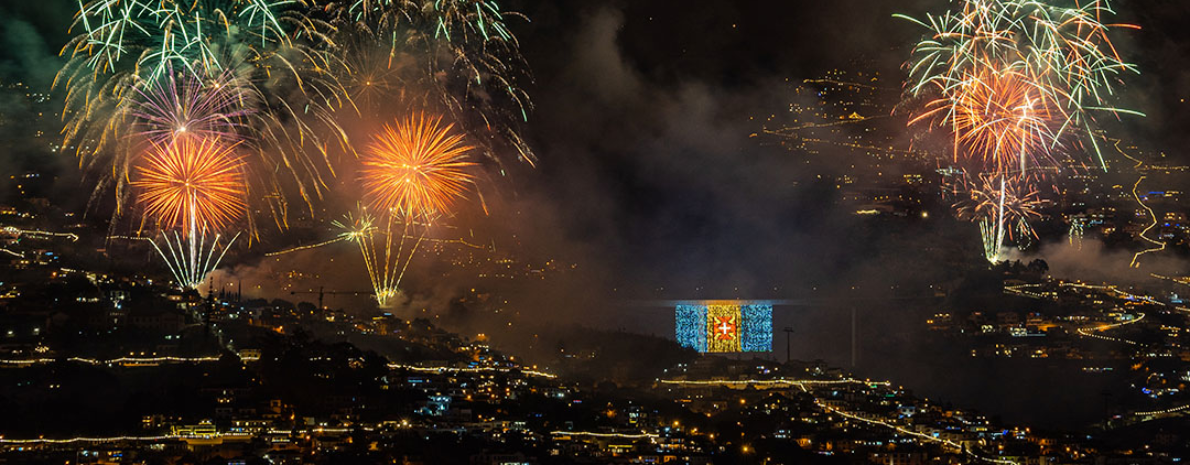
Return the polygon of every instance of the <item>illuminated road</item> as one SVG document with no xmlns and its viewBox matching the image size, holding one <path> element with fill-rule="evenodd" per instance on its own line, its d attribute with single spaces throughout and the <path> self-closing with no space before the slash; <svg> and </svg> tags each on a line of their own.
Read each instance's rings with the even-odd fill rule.
<svg viewBox="0 0 1190 465">
<path fill-rule="evenodd" d="M 83 363 L 91 365 L 122 365 L 126 367 L 149 367 L 163 364 L 182 363 L 211 363 L 218 362 L 221 357 L 217 356 L 207 357 L 125 357 L 104 360 L 78 357 L 72 357 L 63 359 L 51 358 L 27 359 L 0 359 L 0 367 L 24 367 L 36 365 L 49 364 L 61 361 Z M 388 363 L 388 369 L 401 369 L 423 373 L 477 373 L 490 372 L 507 373 L 518 372 L 528 376 L 552 379 L 557 375 L 537 370 L 505 367 L 481 367 L 465 368 L 441 366 L 437 367 L 430 367 Z M 259 357 L 240 357 L 245 362 L 256 362 Z"/>
<path fill-rule="evenodd" d="M 71 357 L 63 359 L 53 358 L 25 359 L 0 359 L 0 367 L 7 366 L 14 366 L 18 367 L 54 363 L 60 361 L 75 362 L 93 365 L 123 365 L 131 367 L 140 366 L 152 366 L 161 364 L 180 363 L 210 363 L 219 361 L 221 357 L 217 356 L 210 356 L 206 357 L 124 357 L 113 359 L 97 359 L 78 357 Z M 243 357 L 240 359 L 246 362 L 256 361 L 257 357 Z"/>
<path fill-rule="evenodd" d="M 126 436 L 104 437 L 80 437 L 57 439 L 48 439 L 44 438 L 30 439 L 11 439 L 0 437 L 0 444 L 57 444 L 90 443 L 127 442 L 153 442 L 175 440 L 181 440 L 182 437 L 177 435 L 163 435 L 161 436 Z"/>
<path fill-rule="evenodd" d="M 78 437 L 54 439 L 50 438 L 11 439 L 0 436 L 0 444 L 22 445 L 27 444 L 33 445 L 38 444 L 65 444 L 86 443 L 91 444 L 121 442 L 145 442 L 184 441 L 188 439 L 214 439 L 226 436 L 231 437 L 242 436 L 242 434 L 235 433 L 231 434 L 217 433 L 209 435 L 181 435 L 177 434 L 150 436 L 123 436 L 101 437 Z M 375 427 L 361 426 L 354 428 L 336 428 L 322 427 L 298 430 L 282 430 L 272 429 L 267 431 L 268 434 L 289 435 L 324 434 L 343 434 L 352 432 L 356 429 L 367 431 L 374 431 Z"/>
<path fill-rule="evenodd" d="M 1134 412 L 1133 415 L 1138 416 L 1153 416 L 1165 414 L 1174 413 L 1190 409 L 1190 404 L 1180 406 L 1158 411 Z"/>
<path fill-rule="evenodd" d="M 661 437 L 657 434 L 649 433 L 632 434 L 620 433 L 604 433 L 594 432 L 572 431 L 552 431 L 550 434 L 554 436 L 580 436 L 600 438 L 612 438 L 635 439 L 648 439 L 652 440 Z"/>
<path fill-rule="evenodd" d="M 1059 282 L 1057 286 L 1061 287 L 1091 290 L 1105 293 L 1124 300 L 1135 302 L 1144 302 L 1176 310 L 1180 309 L 1156 300 L 1148 296 L 1138 295 L 1123 291 L 1112 285 L 1095 285 L 1080 283 Z M 1124 343 L 1132 345 L 1140 345 L 1136 341 L 1108 336 L 1097 333 L 1140 322 L 1145 318 L 1145 313 L 1137 312 L 1135 318 L 1110 324 L 1098 324 L 1077 328 L 1076 331 L 1080 336 L 1093 338 L 1107 341 Z M 1055 300 L 1051 297 L 1035 290 L 1043 288 L 1044 282 L 1034 284 L 1024 284 L 1013 286 L 1005 286 L 1004 292 L 1011 295 L 1016 295 L 1039 300 Z"/>
<path fill-rule="evenodd" d="M 1152 223 L 1137 235 L 1142 239 L 1157 247 L 1146 249 L 1135 253 L 1130 263 L 1130 268 L 1139 268 L 1140 265 L 1138 261 L 1141 256 L 1150 253 L 1164 251 L 1167 243 L 1150 238 L 1146 235 L 1159 224 L 1159 219 L 1153 209 L 1143 202 L 1139 194 L 1138 189 L 1140 185 L 1147 177 L 1147 175 L 1141 174 L 1136 181 L 1132 189 L 1132 195 L 1138 205 L 1147 211 L 1147 215 L 1152 218 Z M 1136 163 L 1133 168 L 1139 172 L 1144 164 L 1142 160 L 1134 157 L 1125 152 L 1120 146 L 1121 140 L 1116 138 L 1114 147 L 1120 154 Z"/>
<path fill-rule="evenodd" d="M 821 385 L 846 384 L 856 384 L 890 386 L 891 382 L 881 381 L 859 380 L 846 378 L 837 380 L 821 380 L 811 379 L 805 380 L 785 379 L 761 380 L 657 380 L 661 384 L 684 386 L 719 386 L 737 389 L 744 389 L 749 387 L 760 388 L 785 388 Z"/>
<path fill-rule="evenodd" d="M 472 373 L 493 372 L 504 373 L 519 372 L 529 376 L 553 379 L 556 375 L 540 371 L 525 369 L 501 367 L 477 367 L 469 368 L 447 367 L 428 367 L 391 363 L 387 367 L 393 369 L 403 369 L 416 372 L 429 373 Z"/>
<path fill-rule="evenodd" d="M 1059 283 L 1059 287 L 1067 287 L 1100 291 L 1128 301 L 1149 303 L 1173 312 L 1190 313 L 1190 309 L 1158 301 L 1151 297 L 1125 292 L 1112 285 L 1094 285 L 1079 283 L 1064 283 Z M 1077 328 L 1076 331 L 1080 336 L 1135 346 L 1140 346 L 1139 342 L 1124 338 L 1108 336 L 1102 333 L 1110 330 L 1140 322 L 1145 319 L 1146 314 L 1142 312 L 1136 312 L 1136 317 L 1130 320 L 1113 323 L 1100 323 Z M 1141 422 L 1148 421 L 1181 412 L 1190 412 L 1190 403 L 1161 410 L 1132 412 L 1130 416 L 1143 418 Z M 1024 284 L 1015 286 L 1005 286 L 1005 293 L 1043 300 L 1049 300 L 1050 296 L 1034 291 L 1044 284 Z M 1172 281 L 1184 284 L 1179 279 L 1153 274 L 1149 274 L 1154 278 Z M 1169 346 L 1177 348 L 1182 345 L 1168 341 Z"/>
<path fill-rule="evenodd" d="M 42 239 L 61 238 L 66 238 L 73 242 L 77 242 L 79 238 L 75 233 L 63 233 L 50 231 L 36 230 L 27 230 L 19 229 L 11 226 L 7 226 L 2 228 L 4 232 L 15 237 L 25 236 Z"/>
<path fill-rule="evenodd" d="M 1162 306 L 1169 306 L 1166 304 L 1156 300 L 1151 297 L 1136 294 L 1132 294 L 1121 290 L 1115 285 L 1095 285 L 1076 282 L 1063 282 L 1059 281 L 1057 286 L 1062 287 L 1093 290 L 1112 294 L 1119 298 L 1132 301 L 1141 301 Z M 1011 286 L 1005 286 L 1004 291 L 1005 293 L 1043 300 L 1054 300 L 1038 292 L 1033 292 L 1028 289 L 1041 289 L 1046 283 L 1030 283 Z"/>
<path fill-rule="evenodd" d="M 1096 334 L 1096 332 L 1101 332 L 1127 325 L 1139 322 L 1145 318 L 1145 313 L 1138 312 L 1137 317 L 1133 319 L 1111 324 L 1098 324 L 1090 326 L 1078 328 L 1077 333 L 1082 336 L 1115 342 L 1120 342 L 1132 345 L 1140 345 L 1135 341 L 1122 338 L 1118 338 L 1107 336 L 1100 334 Z"/>
</svg>

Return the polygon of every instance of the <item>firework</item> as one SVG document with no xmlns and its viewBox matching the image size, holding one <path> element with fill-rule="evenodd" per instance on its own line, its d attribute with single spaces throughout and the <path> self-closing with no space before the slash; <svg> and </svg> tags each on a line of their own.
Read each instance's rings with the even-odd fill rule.
<svg viewBox="0 0 1190 465">
<path fill-rule="evenodd" d="M 1026 247 L 1030 238 L 1037 238 L 1029 223 L 1030 219 L 1040 217 L 1038 210 L 1047 203 L 1033 186 L 1028 178 L 984 174 L 958 188 L 960 199 L 955 205 L 960 217 L 979 223 L 983 240 L 985 257 L 990 262 L 994 263 L 1000 260 L 1001 250 L 1006 241 L 1022 241 L 1019 246 Z"/>
<path fill-rule="evenodd" d="M 341 79 L 350 98 L 348 101 L 357 114 L 369 118 L 379 116 L 379 109 L 387 107 L 395 100 L 399 100 L 407 89 L 405 77 L 417 71 L 407 68 L 411 65 L 404 55 L 399 55 L 371 41 L 346 48 L 354 51 L 349 55 L 350 61 L 345 61 L 341 70 L 342 75 Z"/>
<path fill-rule="evenodd" d="M 949 126 L 954 136 L 956 159 L 962 154 L 978 165 L 999 173 L 1015 172 L 1022 174 L 1034 169 L 1051 165 L 1050 148 L 1059 139 L 1052 128 L 1055 120 L 1046 89 L 1038 86 L 1016 70 L 989 68 L 976 69 L 975 74 L 966 76 L 946 92 L 950 97 L 936 99 L 928 104 L 929 109 L 911 122 L 935 118 L 940 120 L 939 125 Z"/>
<path fill-rule="evenodd" d="M 373 216 L 364 205 L 337 225 L 345 231 L 341 236 L 353 241 L 358 245 L 368 270 L 378 304 L 386 307 L 399 293 L 399 286 L 408 267 L 434 221 L 448 212 L 453 203 L 463 197 L 473 178 L 468 169 L 474 165 L 466 159 L 471 147 L 465 144 L 463 136 L 453 131 L 453 125 L 442 123 L 441 118 L 417 114 L 393 125 L 386 125 L 375 138 L 362 162 L 360 179 L 365 192 L 364 197 L 379 214 Z"/>
<path fill-rule="evenodd" d="M 155 144 L 138 167 L 131 186 L 139 191 L 137 201 L 142 207 L 144 219 L 161 231 L 161 241 L 150 240 L 158 254 L 164 259 L 182 288 L 196 288 L 209 272 L 216 268 L 229 247 L 235 240 L 235 235 L 225 244 L 221 244 L 221 231 L 245 214 L 247 193 L 243 178 L 243 163 L 234 153 L 234 146 L 222 145 L 217 139 L 182 136 L 163 146 Z"/>
<path fill-rule="evenodd" d="M 509 17 L 525 18 L 519 14 L 501 10 L 495 1 L 479 0 L 398 1 L 333 1 L 320 8 L 313 23 L 326 25 L 319 31 L 333 46 L 340 66 L 332 70 L 352 98 L 347 104 L 360 116 L 366 118 L 387 117 L 387 111 L 427 108 L 446 115 L 465 133 L 477 136 L 476 154 L 500 164 L 509 153 L 515 153 L 517 159 L 532 164 L 537 158 L 520 134 L 519 126 L 527 120 L 533 105 L 523 85 L 531 80 L 516 38 L 507 27 Z"/>
<path fill-rule="evenodd" d="M 356 212 L 333 224 L 344 231 L 340 236 L 355 243 L 362 254 L 374 292 L 374 297 L 380 307 L 384 308 L 392 305 L 392 300 L 400 294 L 399 285 L 421 242 L 424 238 L 425 229 L 412 222 L 400 222 L 389 216 L 379 219 L 371 215 L 365 207 L 360 206 Z M 410 231 L 423 233 L 415 237 L 409 235 Z"/>
<path fill-rule="evenodd" d="M 1102 18 L 1113 13 L 1108 0 L 1085 0 L 1067 8 L 1034 0 L 956 0 L 960 6 L 939 16 L 927 15 L 923 21 L 905 17 L 926 29 L 929 34 L 915 46 L 908 67 L 907 95 L 929 101 L 910 123 L 931 122 L 932 126 L 949 129 L 954 142 L 954 161 L 966 171 L 980 177 L 969 190 L 970 198 L 959 209 L 959 215 L 978 219 L 983 233 L 985 257 L 995 262 L 1006 236 L 1011 239 L 1014 230 L 1024 239 L 1034 236 L 1026 220 L 1042 202 L 1032 187 L 1047 172 L 1059 169 L 1059 156 L 1067 157 L 1082 165 L 1077 149 L 1088 141 L 1098 165 L 1106 169 L 1095 126 L 1097 114 L 1139 113 L 1110 106 L 1121 75 L 1138 72 L 1136 67 L 1122 60 L 1108 35 L 1112 29 L 1136 27 L 1104 23 Z"/>
<path fill-rule="evenodd" d="M 347 147 L 346 137 L 330 114 L 332 108 L 346 97 L 329 72 L 335 59 L 325 48 L 292 39 L 310 5 L 293 0 L 95 0 L 82 3 L 71 30 L 78 33 L 61 52 L 70 58 L 55 80 L 55 86 L 66 88 L 64 146 L 78 153 L 81 165 L 97 175 L 95 194 L 114 190 L 118 216 L 130 198 L 126 193 L 134 159 L 144 141 L 164 144 L 177 132 L 192 131 L 243 142 L 245 162 L 270 168 L 251 171 L 261 177 L 248 179 L 267 206 L 251 209 L 270 212 L 282 228 L 288 203 L 284 192 L 298 192 L 312 211 L 312 202 L 323 194 L 334 171 L 325 153 L 335 141 Z"/>
<path fill-rule="evenodd" d="M 915 97 L 931 92 L 954 105 L 962 105 L 967 98 L 964 92 L 978 91 L 987 87 L 963 85 L 974 76 L 986 76 L 988 70 L 996 70 L 1002 76 L 1010 75 L 1034 89 L 1030 100 L 1041 99 L 1054 121 L 1049 139 L 1052 148 L 1063 135 L 1077 130 L 1093 146 L 1099 165 L 1106 169 L 1093 129 L 1095 113 L 1136 113 L 1128 110 L 1110 107 L 1109 101 L 1122 74 L 1138 72 L 1136 67 L 1123 61 L 1110 39 L 1109 31 L 1116 28 L 1136 28 L 1131 25 L 1110 25 L 1102 22 L 1102 16 L 1113 13 L 1108 0 L 1088 0 L 1067 8 L 1031 0 L 961 0 L 961 7 L 939 16 L 930 15 L 923 21 L 905 17 L 926 28 L 930 34 L 915 47 L 909 66 L 908 92 Z M 955 133 L 956 140 L 963 138 L 963 134 Z"/>
<path fill-rule="evenodd" d="M 241 170 L 244 163 L 234 154 L 234 146 L 225 146 L 211 138 L 182 137 L 165 146 L 155 144 L 137 171 L 138 179 L 132 182 L 132 186 L 141 189 L 137 201 L 144 206 L 145 215 L 165 227 L 220 229 L 244 213 L 246 193 Z"/>
<path fill-rule="evenodd" d="M 250 97 L 244 94 L 243 85 L 226 72 L 205 83 L 190 73 L 177 73 L 170 71 L 163 78 L 153 82 L 148 90 L 135 88 L 137 98 L 132 101 L 131 115 L 136 126 L 133 133 L 138 138 L 157 145 L 166 145 L 179 136 L 188 135 L 202 138 L 229 141 L 241 141 L 246 130 L 246 118 L 252 114 L 251 106 L 246 104 Z"/>
<path fill-rule="evenodd" d="M 386 125 L 370 146 L 368 155 L 362 161 L 361 179 L 367 197 L 375 207 L 398 216 L 419 220 L 429 219 L 447 211 L 453 202 L 462 196 L 474 178 L 467 169 L 474 164 L 465 160 L 471 148 L 464 144 L 462 135 L 454 132 L 451 124 L 443 124 L 440 118 L 419 114 L 393 125 Z"/>
<path fill-rule="evenodd" d="M 1067 234 L 1069 245 L 1078 249 L 1081 250 L 1087 224 L 1085 218 L 1076 217 L 1071 219 Z"/>
<path fill-rule="evenodd" d="M 327 244 L 345 240 L 355 243 L 361 252 L 374 291 L 373 295 L 379 306 L 383 308 L 391 306 L 400 294 L 400 286 L 405 275 L 416 254 L 423 243 L 432 242 L 459 244 L 468 247 L 481 249 L 484 247 L 469 243 L 461 239 L 442 239 L 426 237 L 432 224 L 406 220 L 388 215 L 372 216 L 365 207 L 360 206 L 355 213 L 346 215 L 343 220 L 331 223 L 343 231 Z"/>
</svg>

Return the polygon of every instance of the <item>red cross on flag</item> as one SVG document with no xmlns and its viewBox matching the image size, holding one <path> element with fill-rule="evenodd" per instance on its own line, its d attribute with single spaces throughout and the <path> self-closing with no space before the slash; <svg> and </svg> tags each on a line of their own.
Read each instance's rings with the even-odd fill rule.
<svg viewBox="0 0 1190 465">
<path fill-rule="evenodd" d="M 707 318 L 707 352 L 737 352 L 741 350 L 740 325 L 741 312 L 738 305 L 708 305 Z"/>
<path fill-rule="evenodd" d="M 731 340 L 735 338 L 737 333 L 736 325 L 733 316 L 724 316 L 722 317 L 716 317 L 714 327 L 715 335 L 715 339 L 723 341 Z"/>
</svg>

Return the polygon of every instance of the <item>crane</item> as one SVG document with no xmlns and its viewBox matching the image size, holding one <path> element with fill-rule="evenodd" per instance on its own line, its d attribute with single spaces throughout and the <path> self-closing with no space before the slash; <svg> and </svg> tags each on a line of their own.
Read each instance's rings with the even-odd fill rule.
<svg viewBox="0 0 1190 465">
<path fill-rule="evenodd" d="M 372 295 L 375 293 L 368 291 L 341 291 L 329 290 L 331 291 L 324 290 L 324 286 L 319 286 L 318 291 L 291 291 L 291 295 L 306 294 L 318 294 L 318 310 L 324 310 L 325 308 L 323 304 L 325 295 L 329 294 L 332 295 Z"/>
</svg>

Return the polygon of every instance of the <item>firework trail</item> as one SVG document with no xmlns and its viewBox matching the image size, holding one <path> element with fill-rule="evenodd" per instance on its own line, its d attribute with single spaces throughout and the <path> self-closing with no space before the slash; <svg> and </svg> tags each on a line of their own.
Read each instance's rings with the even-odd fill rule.
<svg viewBox="0 0 1190 465">
<path fill-rule="evenodd" d="M 999 262 L 1006 239 L 1010 241 L 1036 239 L 1036 234 L 1028 223 L 1031 218 L 1041 217 L 1038 210 L 1048 203 L 1026 177 L 1002 176 L 983 174 L 956 187 L 956 196 L 960 199 L 954 204 L 960 218 L 979 223 L 983 241 L 985 258 L 990 262 Z M 1026 247 L 1027 243 L 1019 247 Z"/>
<path fill-rule="evenodd" d="M 265 254 L 266 257 L 273 257 L 302 251 L 315 249 L 351 239 L 353 234 L 346 232 L 330 239 L 311 244 L 297 246 L 277 251 L 271 252 Z M 342 227 L 340 222 L 332 222 L 337 227 Z"/>
<path fill-rule="evenodd" d="M 354 228 L 346 225 L 354 224 L 354 215 L 345 216 L 346 221 L 340 220 L 332 221 L 331 226 L 344 231 L 330 239 L 314 243 L 292 247 L 272 252 L 266 253 L 265 257 L 273 257 L 315 249 L 346 241 L 351 241 L 359 237 L 359 233 Z M 430 243 L 451 244 L 478 250 L 489 250 L 489 247 L 471 242 L 463 238 L 452 239 L 421 237 L 422 242 Z M 412 240 L 418 238 L 411 236 L 407 236 L 403 239 Z"/>
<path fill-rule="evenodd" d="M 196 288 L 210 271 L 214 270 L 238 235 L 234 236 L 225 244 L 221 244 L 221 231 L 245 214 L 247 192 L 242 173 L 243 161 L 234 154 L 234 146 L 222 145 L 217 139 L 182 136 L 163 146 L 155 144 L 136 169 L 131 186 L 138 191 L 137 202 L 143 212 L 143 221 L 161 232 L 161 241 L 150 240 L 158 254 L 164 259 L 181 287 Z"/>
<path fill-rule="evenodd" d="M 366 207 L 359 206 L 356 211 L 345 216 L 343 220 L 331 223 L 344 231 L 340 237 L 355 243 L 359 249 L 364 261 L 374 290 L 373 295 L 381 309 L 389 307 L 400 293 L 400 284 L 421 243 L 426 240 L 426 234 L 430 225 L 388 215 L 372 216 Z"/>
</svg>

